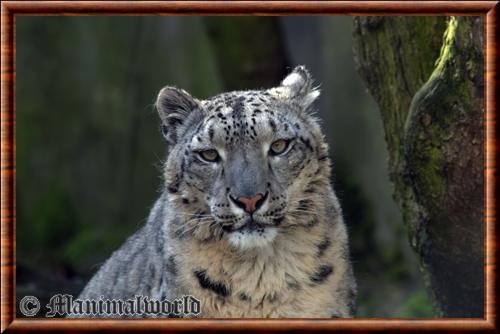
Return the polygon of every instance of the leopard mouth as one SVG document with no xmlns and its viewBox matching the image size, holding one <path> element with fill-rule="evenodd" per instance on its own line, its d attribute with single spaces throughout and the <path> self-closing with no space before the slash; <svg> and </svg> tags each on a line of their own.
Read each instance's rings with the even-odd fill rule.
<svg viewBox="0 0 500 334">
<path fill-rule="evenodd" d="M 228 233 L 241 232 L 258 232 L 263 231 L 267 228 L 272 226 L 267 224 L 263 224 L 257 221 L 257 220 L 250 216 L 245 221 L 240 227 L 235 228 L 234 225 L 223 225 L 222 227 L 224 231 Z"/>
<path fill-rule="evenodd" d="M 231 244 L 237 248 L 244 250 L 252 249 L 259 249 L 268 245 L 270 245 L 278 233 L 277 229 L 275 226 L 267 224 L 264 225 L 258 222 L 253 219 L 249 219 L 246 223 L 239 227 L 231 230 L 227 235 Z"/>
<path fill-rule="evenodd" d="M 272 219 L 268 222 L 263 222 L 257 217 L 250 215 L 244 220 L 243 224 L 240 225 L 236 223 L 230 223 L 222 224 L 221 227 L 224 232 L 229 233 L 239 232 L 243 233 L 262 232 L 268 229 L 280 227 L 284 219 L 284 215 L 281 215 Z"/>
</svg>

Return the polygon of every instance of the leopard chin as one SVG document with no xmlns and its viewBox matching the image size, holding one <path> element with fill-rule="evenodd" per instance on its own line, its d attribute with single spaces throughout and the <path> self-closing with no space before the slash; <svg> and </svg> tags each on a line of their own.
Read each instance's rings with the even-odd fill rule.
<svg viewBox="0 0 500 334">
<path fill-rule="evenodd" d="M 250 249 L 263 248 L 271 245 L 276 236 L 278 232 L 276 227 L 259 227 L 255 228 L 250 226 L 245 226 L 228 234 L 228 240 L 232 246 L 241 250 L 246 250 Z"/>
</svg>

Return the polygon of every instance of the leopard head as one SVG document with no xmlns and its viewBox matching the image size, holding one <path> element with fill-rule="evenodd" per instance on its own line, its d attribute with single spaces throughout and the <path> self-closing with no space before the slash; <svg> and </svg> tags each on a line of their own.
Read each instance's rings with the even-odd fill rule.
<svg viewBox="0 0 500 334">
<path fill-rule="evenodd" d="M 194 237 L 201 240 L 219 240 L 226 238 L 233 247 L 240 249 L 262 247 L 271 244 L 282 229 L 310 224 L 314 214 L 314 196 L 330 173 L 326 144 L 317 122 L 311 112 L 311 106 L 320 94 L 306 68 L 299 65 L 276 87 L 263 90 L 239 91 L 223 93 L 205 100 L 196 99 L 184 90 L 169 86 L 162 88 L 155 103 L 162 121 L 162 132 L 170 146 L 165 166 L 165 185 L 172 205 L 179 216 L 173 228 L 178 237 Z"/>
</svg>

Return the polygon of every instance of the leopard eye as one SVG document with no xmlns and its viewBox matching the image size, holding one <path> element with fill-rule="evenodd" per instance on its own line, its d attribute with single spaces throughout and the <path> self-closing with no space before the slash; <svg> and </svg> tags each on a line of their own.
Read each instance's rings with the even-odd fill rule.
<svg viewBox="0 0 500 334">
<path fill-rule="evenodd" d="M 274 155 L 278 155 L 284 153 L 288 147 L 289 145 L 289 140 L 281 139 L 279 139 L 271 144 L 270 149 L 270 154 Z"/>
<path fill-rule="evenodd" d="M 207 150 L 206 150 L 199 152 L 199 156 L 204 160 L 208 162 L 216 162 L 219 160 L 219 156 L 218 152 L 214 149 L 209 149 Z"/>
</svg>

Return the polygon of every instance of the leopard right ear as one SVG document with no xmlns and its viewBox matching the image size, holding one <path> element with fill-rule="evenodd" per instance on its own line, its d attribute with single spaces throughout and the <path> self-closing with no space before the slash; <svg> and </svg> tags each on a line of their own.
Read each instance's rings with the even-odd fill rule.
<svg viewBox="0 0 500 334">
<path fill-rule="evenodd" d="M 306 111 L 309 107 L 317 98 L 320 94 L 319 88 L 313 86 L 313 80 L 309 72 L 305 66 L 298 66 L 293 69 L 293 71 L 284 78 L 280 86 L 268 90 L 269 93 L 281 99 L 286 100 L 293 101 L 300 105 L 303 111 Z"/>
<path fill-rule="evenodd" d="M 155 105 L 162 122 L 162 131 L 164 136 L 169 143 L 174 144 L 178 141 L 178 132 L 179 128 L 184 122 L 190 113 L 197 108 L 200 107 L 200 103 L 197 99 L 193 97 L 187 92 L 178 88 L 170 86 L 163 87 L 158 95 Z"/>
</svg>

